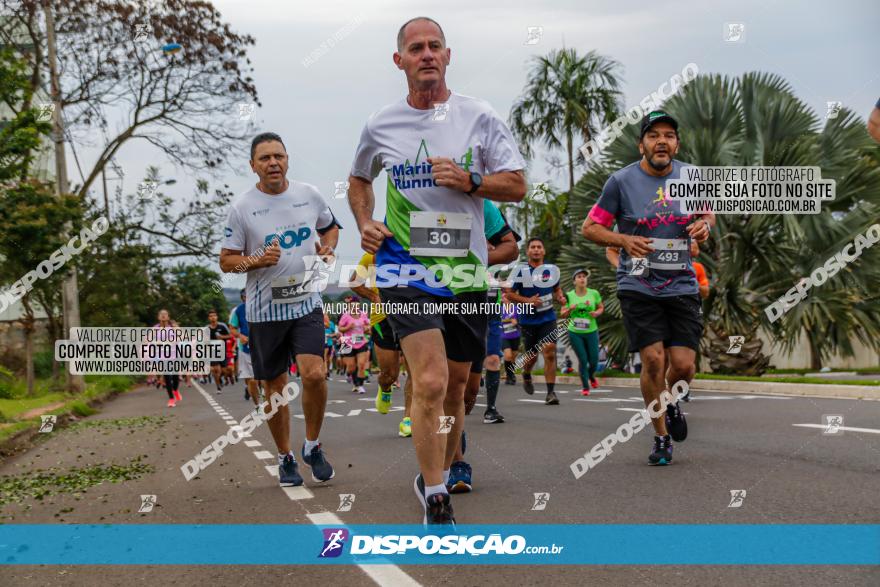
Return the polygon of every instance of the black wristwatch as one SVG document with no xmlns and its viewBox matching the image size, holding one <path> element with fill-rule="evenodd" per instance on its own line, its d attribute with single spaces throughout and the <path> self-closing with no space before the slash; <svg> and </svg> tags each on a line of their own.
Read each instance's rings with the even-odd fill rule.
<svg viewBox="0 0 880 587">
<path fill-rule="evenodd" d="M 478 173 L 472 172 L 470 173 L 471 189 L 467 193 L 470 195 L 474 194 L 482 185 L 482 176 Z"/>
</svg>

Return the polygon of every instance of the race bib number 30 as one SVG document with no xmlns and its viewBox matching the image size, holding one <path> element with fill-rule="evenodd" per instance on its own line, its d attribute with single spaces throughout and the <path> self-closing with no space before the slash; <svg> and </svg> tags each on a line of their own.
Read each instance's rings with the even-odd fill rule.
<svg viewBox="0 0 880 587">
<path fill-rule="evenodd" d="M 466 257 L 469 251 L 471 226 L 472 218 L 470 214 L 462 213 L 430 212 L 410 212 L 410 254 L 418 256 L 453 257 Z"/>
</svg>

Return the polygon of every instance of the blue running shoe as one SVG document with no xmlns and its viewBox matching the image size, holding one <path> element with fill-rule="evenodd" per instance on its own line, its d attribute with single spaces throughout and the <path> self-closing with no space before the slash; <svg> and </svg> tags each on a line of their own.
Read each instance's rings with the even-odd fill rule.
<svg viewBox="0 0 880 587">
<path fill-rule="evenodd" d="M 333 478 L 335 475 L 333 468 L 324 456 L 320 443 L 311 449 L 309 456 L 305 454 L 305 444 L 302 448 L 302 457 L 305 464 L 310 467 L 313 481 L 320 483 L 325 482 Z"/>
<path fill-rule="evenodd" d="M 303 479 L 298 470 L 298 465 L 294 458 L 291 454 L 287 454 L 279 464 L 279 481 L 281 486 L 303 486 Z"/>
<path fill-rule="evenodd" d="M 448 493 L 466 493 L 472 491 L 472 468 L 468 463 L 461 461 L 457 461 L 452 463 L 450 470 L 450 474 L 449 479 L 446 485 Z"/>
</svg>

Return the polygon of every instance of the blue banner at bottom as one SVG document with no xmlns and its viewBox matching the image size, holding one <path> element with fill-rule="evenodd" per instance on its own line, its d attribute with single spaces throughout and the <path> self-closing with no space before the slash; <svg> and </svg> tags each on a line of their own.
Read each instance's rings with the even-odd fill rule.
<svg viewBox="0 0 880 587">
<path fill-rule="evenodd" d="M 629 565 L 880 565 L 880 525 L 521 525 L 459 525 L 453 530 L 443 526 L 399 525 L 355 525 L 341 526 L 277 525 L 25 525 L 0 525 L 0 563 L 8 565 L 104 565 L 191 565 L 422 564 Z M 280 545 L 270 549 L 247 547 L 259 544 Z"/>
</svg>

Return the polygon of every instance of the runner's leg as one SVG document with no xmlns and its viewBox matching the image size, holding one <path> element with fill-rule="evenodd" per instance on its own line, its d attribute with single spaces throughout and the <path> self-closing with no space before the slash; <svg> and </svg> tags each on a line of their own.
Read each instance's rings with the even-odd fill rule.
<svg viewBox="0 0 880 587">
<path fill-rule="evenodd" d="M 652 418 L 652 422 L 656 435 L 664 437 L 667 433 L 664 412 L 659 410 L 661 393 L 666 387 L 664 373 L 664 369 L 666 357 L 662 342 L 658 341 L 639 350 L 642 363 L 642 368 L 640 376 L 640 386 L 646 407 L 656 400 L 655 412 L 660 411 L 660 415 L 656 418 Z"/>
<path fill-rule="evenodd" d="M 291 452 L 290 435 L 290 418 L 288 406 L 284 404 L 279 406 L 278 410 L 274 416 L 268 419 L 267 423 L 279 453 L 285 455 Z M 280 394 L 285 386 L 288 382 L 288 374 L 286 368 L 285 371 L 271 380 L 266 381 L 266 400 L 271 403 L 271 397 L 276 394 Z M 267 405 L 266 413 L 269 413 Z M 305 404 L 305 398 L 303 400 Z"/>
<path fill-rule="evenodd" d="M 447 434 L 437 434 L 444 412 L 444 398 L 448 388 L 449 372 L 444 350 L 442 360 L 438 357 L 438 349 L 445 349 L 442 331 L 436 328 L 416 332 L 404 337 L 400 342 L 408 361 L 413 387 L 412 414 L 412 433 L 417 457 L 425 486 L 437 486 L 443 483 L 442 475 L 447 437 L 453 436 L 454 430 Z"/>
<path fill-rule="evenodd" d="M 593 366 L 589 359 L 589 355 L 587 347 L 587 335 L 569 331 L 568 334 L 570 344 L 576 355 L 578 362 L 578 370 L 582 385 L 582 390 L 589 390 L 589 380 Z"/>
<path fill-rule="evenodd" d="M 327 400 L 327 385 L 324 375 L 322 358 L 318 355 L 300 354 L 296 356 L 302 385 L 302 405 L 305 422 L 306 440 L 317 441 L 322 427 Z"/>
<path fill-rule="evenodd" d="M 459 446 L 461 434 L 464 427 L 465 406 L 464 399 L 464 392 L 470 374 L 471 362 L 447 361 L 449 368 L 449 376 L 446 394 L 444 400 L 444 412 L 446 416 L 452 416 L 456 419 L 452 423 L 452 427 L 446 440 L 445 457 L 443 470 L 448 470 L 452 464 L 456 451 Z"/>
<path fill-rule="evenodd" d="M 598 329 L 596 331 L 586 334 L 586 350 L 589 367 L 588 370 L 588 378 L 592 381 L 598 368 L 599 360 L 599 342 Z"/>
</svg>

